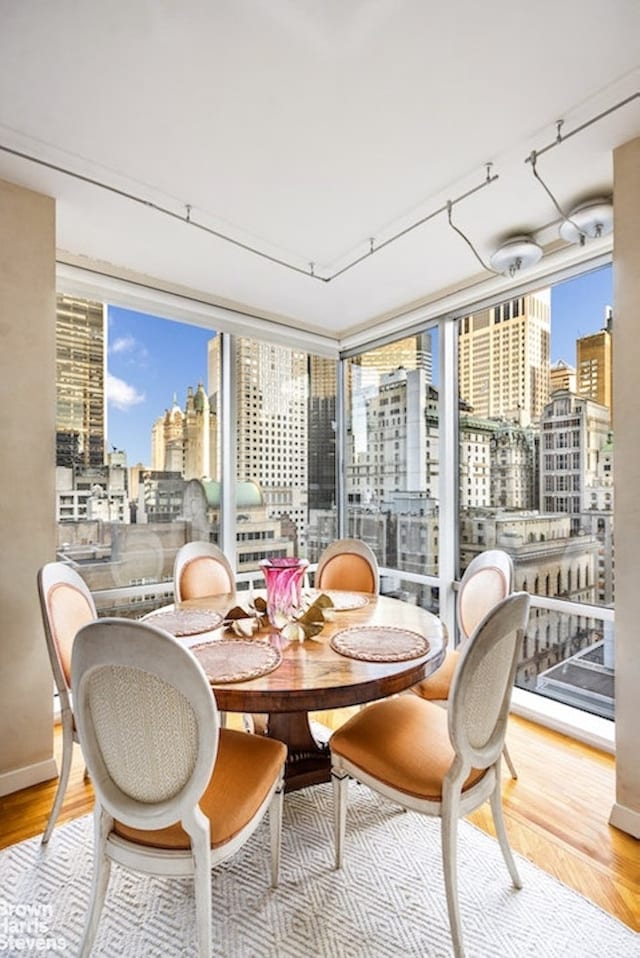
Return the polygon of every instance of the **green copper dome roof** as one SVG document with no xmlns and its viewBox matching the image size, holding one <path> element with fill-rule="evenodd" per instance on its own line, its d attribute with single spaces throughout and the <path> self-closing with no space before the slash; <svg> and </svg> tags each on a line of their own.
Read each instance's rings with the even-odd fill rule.
<svg viewBox="0 0 640 958">
<path fill-rule="evenodd" d="M 264 504 L 263 495 L 259 485 L 251 481 L 245 481 L 236 483 L 236 507 L 243 508 L 259 507 Z M 200 480 L 206 495 L 208 505 L 213 508 L 218 508 L 220 505 L 220 483 L 214 480 Z"/>
</svg>

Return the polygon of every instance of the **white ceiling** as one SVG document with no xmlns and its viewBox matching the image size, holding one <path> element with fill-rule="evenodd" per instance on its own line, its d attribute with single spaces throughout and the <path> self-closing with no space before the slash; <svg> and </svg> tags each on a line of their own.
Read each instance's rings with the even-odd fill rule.
<svg viewBox="0 0 640 958">
<path fill-rule="evenodd" d="M 217 300 L 244 304 L 249 312 L 286 318 L 299 326 L 339 338 L 478 277 L 483 272 L 469 247 L 451 229 L 443 212 L 327 283 L 266 260 L 181 221 L 190 203 L 192 220 L 306 271 L 313 260 L 317 276 L 329 276 L 380 243 L 485 181 L 487 160 L 499 178 L 453 207 L 454 222 L 467 234 L 485 261 L 507 235 L 528 232 L 546 247 L 558 238 L 559 215 L 524 158 L 555 140 L 557 119 L 564 118 L 564 135 L 640 90 L 640 2 L 633 0 L 541 0 L 527 4 L 506 0 L 449 0 L 445 5 L 425 0 L 95 0 L 0 0 L 0 145 L 98 181 L 174 212 L 177 218 L 0 149 L 0 177 L 56 197 L 59 255 L 105 262 Z M 588 196 L 612 193 L 612 149 L 640 134 L 640 96 L 538 158 L 538 170 L 566 211 Z"/>
</svg>

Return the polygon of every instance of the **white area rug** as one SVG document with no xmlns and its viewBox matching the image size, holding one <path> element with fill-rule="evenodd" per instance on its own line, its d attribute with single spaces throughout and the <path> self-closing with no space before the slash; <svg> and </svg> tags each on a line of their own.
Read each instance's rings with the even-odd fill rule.
<svg viewBox="0 0 640 958">
<path fill-rule="evenodd" d="M 445 958 L 452 955 L 440 859 L 439 822 L 401 811 L 353 782 L 350 789 L 345 868 L 337 873 L 333 868 L 332 803 L 330 785 L 286 795 L 281 882 L 276 890 L 269 888 L 269 847 L 266 821 L 236 858 L 212 872 L 214 954 L 223 958 Z M 459 887 L 467 958 L 639 958 L 640 936 L 522 858 L 517 858 L 525 888 L 513 889 L 496 841 L 465 822 L 459 824 Z M 92 853 L 92 822 L 88 816 L 55 830 L 46 850 L 35 838 L 0 853 L 0 956 L 23 956 L 28 953 L 76 955 L 89 894 Z M 191 881 L 141 878 L 115 866 L 94 952 L 100 958 L 184 958 L 196 955 L 194 909 Z M 19 937 L 36 944 L 20 945 Z"/>
</svg>

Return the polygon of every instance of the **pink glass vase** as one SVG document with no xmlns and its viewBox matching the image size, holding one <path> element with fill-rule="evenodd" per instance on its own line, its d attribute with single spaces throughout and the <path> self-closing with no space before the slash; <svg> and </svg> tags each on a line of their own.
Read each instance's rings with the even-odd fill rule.
<svg viewBox="0 0 640 958">
<path fill-rule="evenodd" d="M 267 613 L 270 623 L 279 628 L 286 624 L 283 620 L 290 621 L 301 608 L 301 591 L 304 574 L 309 564 L 307 560 L 293 557 L 260 560 L 260 564 L 265 578 L 267 595 Z"/>
</svg>

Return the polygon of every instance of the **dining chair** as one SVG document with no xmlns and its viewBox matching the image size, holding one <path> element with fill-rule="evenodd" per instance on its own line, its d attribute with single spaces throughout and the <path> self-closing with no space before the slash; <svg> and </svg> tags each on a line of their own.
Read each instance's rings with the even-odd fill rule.
<svg viewBox="0 0 640 958">
<path fill-rule="evenodd" d="M 457 622 L 460 635 L 460 642 L 457 648 L 448 650 L 442 665 L 437 671 L 412 688 L 413 692 L 425 699 L 442 703 L 448 700 L 453 678 L 459 662 L 461 649 L 478 624 L 490 609 L 513 591 L 514 577 L 514 567 L 511 557 L 503 550 L 495 549 L 485 551 L 475 556 L 466 569 L 461 581 L 457 597 Z M 517 779 L 517 773 L 505 742 L 504 749 L 504 758 L 513 779 Z"/>
<path fill-rule="evenodd" d="M 500 764 L 511 694 L 530 604 L 529 593 L 519 592 L 502 599 L 483 619 L 465 645 L 452 681 L 448 710 L 416 696 L 401 696 L 380 701 L 359 712 L 333 734 L 330 740 L 334 794 L 336 868 L 343 866 L 348 781 L 351 777 L 404 808 L 441 819 L 441 842 L 446 896 L 455 958 L 464 958 L 457 885 L 457 821 L 489 799 L 499 844 L 514 886 L 520 889 L 521 881 L 509 845 L 502 814 Z"/>
<path fill-rule="evenodd" d="M 58 817 L 67 787 L 72 760 L 74 743 L 78 742 L 70 687 L 71 679 L 71 654 L 75 636 L 80 628 L 97 618 L 94 600 L 88 587 L 79 574 L 65 562 L 49 562 L 38 571 L 37 578 L 38 591 L 47 649 L 59 702 L 62 733 L 62 756 L 57 789 L 50 815 L 41 840 L 43 845 L 48 842 Z"/>
<path fill-rule="evenodd" d="M 194 876 L 198 956 L 207 958 L 212 954 L 211 868 L 230 858 L 246 843 L 266 813 L 270 811 L 271 879 L 274 886 L 278 883 L 283 797 L 283 774 L 287 748 L 282 742 L 221 728 L 215 699 L 205 673 L 194 655 L 169 633 L 140 621 L 106 618 L 83 627 L 76 637 L 72 657 L 72 686 L 78 732 L 95 789 L 93 874 L 89 907 L 79 954 L 90 955 L 107 892 L 112 860 L 132 871 L 161 876 Z"/>
<path fill-rule="evenodd" d="M 214 544 L 204 541 L 195 541 L 184 544 L 177 552 L 174 564 L 174 595 L 176 603 L 188 599 L 235 592 L 235 577 L 231 565 L 222 550 Z"/>
<path fill-rule="evenodd" d="M 379 593 L 379 575 L 378 564 L 375 554 L 367 544 L 360 540 L 352 538 L 344 538 L 335 541 L 322 552 L 318 561 L 315 574 L 314 585 L 316 589 L 352 590 L 373 594 Z"/>
</svg>

